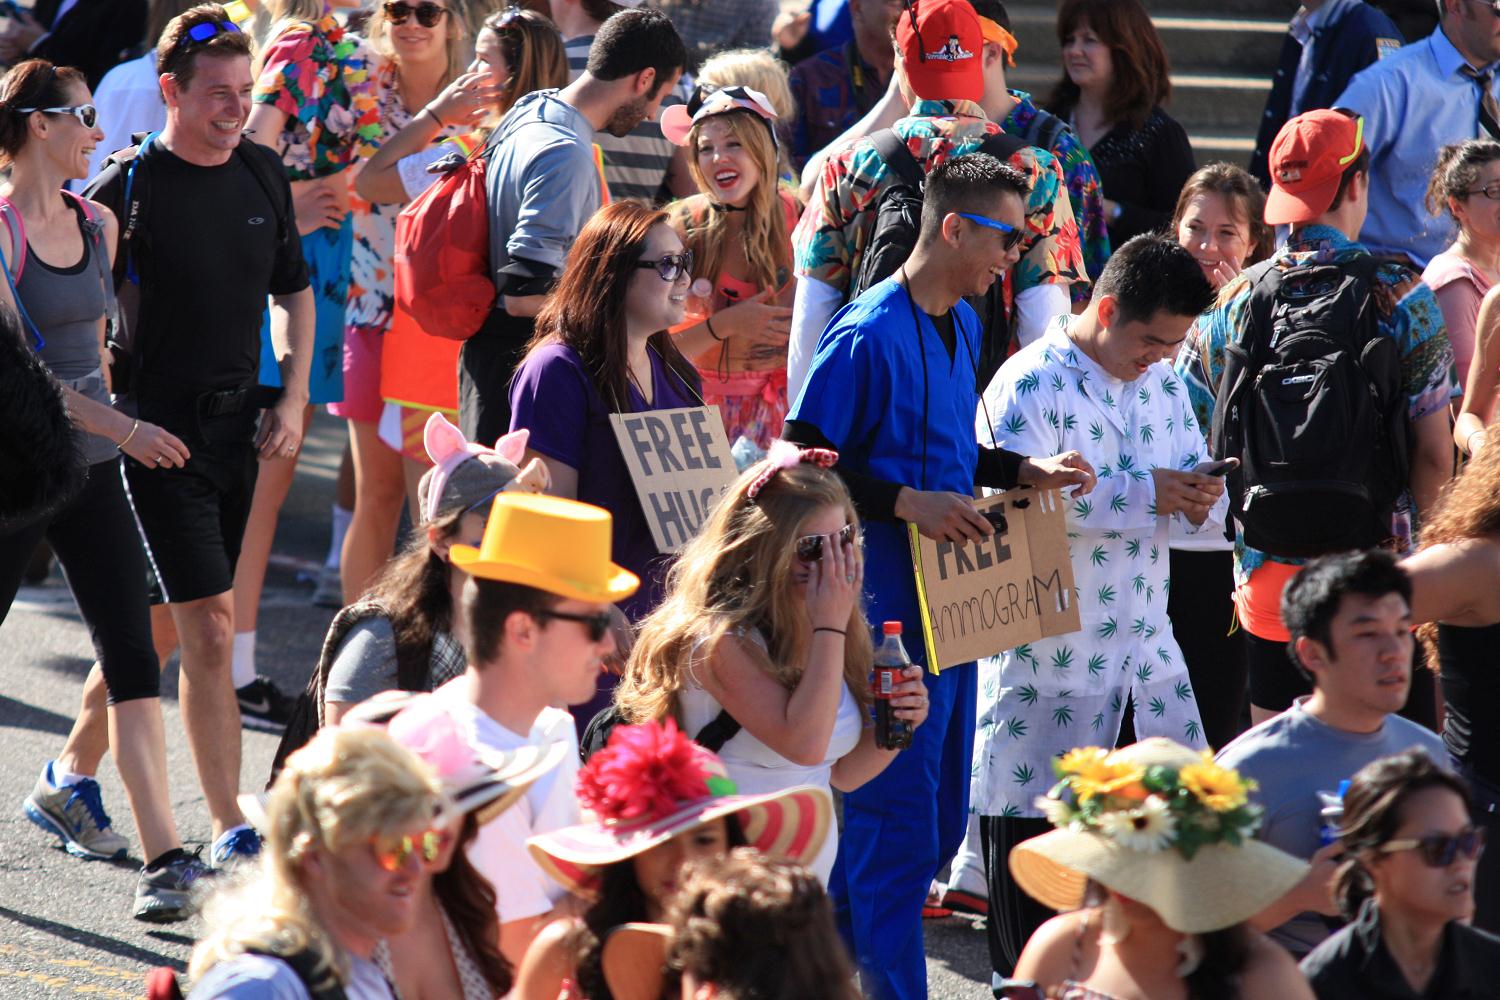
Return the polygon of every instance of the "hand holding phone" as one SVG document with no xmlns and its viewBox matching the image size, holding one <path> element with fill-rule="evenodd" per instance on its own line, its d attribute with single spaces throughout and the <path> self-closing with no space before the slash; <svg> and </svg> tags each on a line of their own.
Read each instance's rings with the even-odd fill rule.
<svg viewBox="0 0 1500 1000">
<path fill-rule="evenodd" d="M 1239 467 L 1240 463 L 1235 457 L 1222 460 L 1205 462 L 1194 467 L 1193 472 L 1210 476 L 1221 477 L 1225 476 L 1231 471 Z"/>
</svg>

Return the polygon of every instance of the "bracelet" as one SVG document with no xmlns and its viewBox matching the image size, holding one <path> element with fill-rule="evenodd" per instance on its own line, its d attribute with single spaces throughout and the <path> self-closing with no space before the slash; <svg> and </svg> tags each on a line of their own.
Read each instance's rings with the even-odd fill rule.
<svg viewBox="0 0 1500 1000">
<path fill-rule="evenodd" d="M 446 123 L 442 120 L 432 108 L 431 105 L 426 105 L 423 109 L 437 124 L 439 128 L 443 128 L 447 127 Z"/>
<path fill-rule="evenodd" d="M 117 444 L 117 450 L 123 451 L 125 447 L 139 428 L 139 419 L 133 421 L 132 427 L 126 437 Z"/>
<path fill-rule="evenodd" d="M 847 637 L 847 631 L 830 627 L 816 627 L 812 630 L 815 635 L 818 632 L 828 632 Z"/>
<path fill-rule="evenodd" d="M 1466 454 L 1472 457 L 1473 453 L 1472 442 L 1475 436 L 1484 434 L 1487 428 L 1480 428 L 1470 433 L 1466 438 L 1464 444 L 1464 450 Z"/>
<path fill-rule="evenodd" d="M 714 329 L 711 321 L 711 317 L 706 316 L 705 321 L 708 331 L 715 341 L 723 343 L 726 339 L 718 335 Z"/>
</svg>

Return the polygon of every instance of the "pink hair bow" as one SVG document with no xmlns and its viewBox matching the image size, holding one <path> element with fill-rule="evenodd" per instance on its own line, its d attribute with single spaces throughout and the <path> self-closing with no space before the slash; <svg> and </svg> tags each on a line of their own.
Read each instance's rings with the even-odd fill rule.
<svg viewBox="0 0 1500 1000">
<path fill-rule="evenodd" d="M 831 449 L 813 448 L 802 448 L 784 440 L 776 440 L 772 445 L 763 463 L 763 468 L 746 490 L 746 499 L 755 500 L 763 488 L 778 472 L 802 464 L 811 464 L 824 469 L 832 468 L 838 461 L 839 453 Z"/>
</svg>

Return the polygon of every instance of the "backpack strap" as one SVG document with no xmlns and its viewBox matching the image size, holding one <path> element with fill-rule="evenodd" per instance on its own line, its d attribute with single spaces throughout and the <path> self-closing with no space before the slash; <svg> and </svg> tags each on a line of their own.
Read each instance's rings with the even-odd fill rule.
<svg viewBox="0 0 1500 1000">
<path fill-rule="evenodd" d="M 140 280 L 135 258 L 134 241 L 138 228 L 144 223 L 142 200 L 137 198 L 137 174 L 148 149 L 160 134 L 157 130 L 146 134 L 132 150 L 123 150 L 110 156 L 126 172 L 122 200 L 125 217 L 120 240 L 125 252 L 125 276 L 130 283 L 140 285 Z"/>
<path fill-rule="evenodd" d="M 12 202 L 7 198 L 0 196 L 0 216 L 10 233 L 16 264 L 14 271 L 14 279 L 17 283 L 21 280 L 25 264 L 27 239 L 24 220 Z"/>
<path fill-rule="evenodd" d="M 1001 132 L 987 134 L 980 145 L 978 150 L 994 157 L 1004 163 L 1008 162 L 1016 153 L 1033 145 L 1017 136 Z"/>
<path fill-rule="evenodd" d="M 695 740 L 699 745 L 715 753 L 719 752 L 726 743 L 741 731 L 742 725 L 725 709 L 721 709 L 717 716 L 696 734 Z"/>
<path fill-rule="evenodd" d="M 925 174 L 907 146 L 905 140 L 892 129 L 887 128 L 874 133 L 871 138 L 876 152 L 880 158 L 903 182 L 916 190 L 920 191 L 925 180 Z"/>
<path fill-rule="evenodd" d="M 1068 130 L 1067 124 L 1059 117 L 1038 107 L 1035 114 L 1021 134 L 1021 136 L 1028 144 L 1050 152 L 1063 132 Z"/>
<path fill-rule="evenodd" d="M 333 968 L 320 960 L 314 952 L 307 948 L 282 953 L 268 949 L 246 948 L 246 954 L 259 955 L 281 961 L 291 968 L 303 984 L 312 1000 L 347 1000 L 347 996 Z"/>
<path fill-rule="evenodd" d="M 105 295 L 106 341 L 118 341 L 117 333 L 120 329 L 120 317 L 108 251 L 105 245 L 105 220 L 97 211 L 90 200 L 65 189 L 63 195 L 77 204 L 85 219 L 84 232 L 90 243 L 96 271 Z"/>
<path fill-rule="evenodd" d="M 278 232 L 278 243 L 286 243 L 290 230 L 287 215 L 287 207 L 280 197 L 280 185 L 287 181 L 284 172 L 278 167 L 275 174 L 265 156 L 245 150 L 246 144 L 253 144 L 254 140 L 243 138 L 235 151 L 245 164 L 276 212 Z"/>
<path fill-rule="evenodd" d="M 0 251 L 0 270 L 3 274 L 14 304 L 19 315 L 35 340 L 35 350 L 39 352 L 46 346 L 39 329 L 31 318 L 22 301 L 17 288 L 19 272 L 13 277 L 11 268 L 3 253 Z M 8 200 L 1 198 L 7 210 L 4 214 L 15 219 L 19 227 L 21 217 Z M 13 249 L 20 247 L 19 257 L 23 260 L 25 255 L 24 229 L 20 229 L 20 242 L 13 242 Z"/>
</svg>

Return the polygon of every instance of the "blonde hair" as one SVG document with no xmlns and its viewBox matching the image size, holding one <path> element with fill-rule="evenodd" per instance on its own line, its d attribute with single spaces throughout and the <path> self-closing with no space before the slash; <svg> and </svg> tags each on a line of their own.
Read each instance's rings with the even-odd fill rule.
<svg viewBox="0 0 1500 1000">
<path fill-rule="evenodd" d="M 300 862 L 313 851 L 336 853 L 381 834 L 407 832 L 419 824 L 430 824 L 448 804 L 435 777 L 422 761 L 380 730 L 331 727 L 321 731 L 305 746 L 288 757 L 269 794 L 259 877 L 214 896 L 205 914 L 210 928 L 193 951 L 189 972 L 195 981 L 217 964 L 250 951 L 284 955 L 307 951 L 316 956 L 318 969 L 348 983 L 347 961 L 309 908 Z"/>
<path fill-rule="evenodd" d="M 471 36 L 465 11 L 468 5 L 462 0 L 443 0 L 448 12 L 442 24 L 446 32 L 445 50 L 447 57 L 447 68 L 438 86 L 439 91 L 464 71 L 473 56 L 473 46 L 467 42 Z M 390 35 L 391 25 L 385 12 L 384 3 L 376 3 L 365 29 L 365 35 L 369 43 L 379 55 L 400 67 Z"/>
<path fill-rule="evenodd" d="M 775 126 L 783 138 L 789 137 L 792 125 L 798 114 L 798 106 L 790 88 L 788 70 L 785 64 L 766 49 L 736 49 L 719 53 L 704 63 L 697 76 L 698 83 L 719 88 L 741 85 L 756 90 L 766 96 L 778 117 Z M 777 157 L 777 176 L 792 175 L 787 143 L 783 142 Z"/>
<path fill-rule="evenodd" d="M 728 213 L 715 208 L 707 193 L 712 188 L 699 163 L 696 146 L 703 127 L 710 122 L 723 122 L 752 158 L 761 176 L 751 195 L 740 234 L 741 245 L 754 282 L 763 290 L 776 290 L 787 280 L 791 263 L 790 240 L 778 182 L 776 148 L 764 119 L 749 110 L 737 110 L 711 116 L 694 126 L 688 136 L 688 169 L 701 193 L 671 205 L 671 223 L 694 255 L 694 276 L 716 281 L 729 250 L 727 234 Z"/>
<path fill-rule="evenodd" d="M 821 507 L 838 506 L 857 533 L 859 521 L 846 487 L 833 472 L 803 463 L 777 472 L 752 501 L 746 490 L 765 466 L 758 464 L 745 472 L 726 492 L 700 533 L 684 548 L 669 573 L 667 598 L 642 624 L 623 677 L 615 692 L 615 703 L 629 724 L 678 716 L 678 697 L 695 657 L 707 658 L 726 634 L 757 628 L 765 636 L 768 656 L 752 643 L 744 644 L 765 671 L 790 691 L 798 684 L 810 646 L 812 625 L 806 610 L 806 601 L 793 582 L 795 542 L 807 532 L 806 523 Z M 844 650 L 844 681 L 862 706 L 870 703 L 868 677 L 874 650 L 859 600 L 849 614 Z"/>
</svg>

